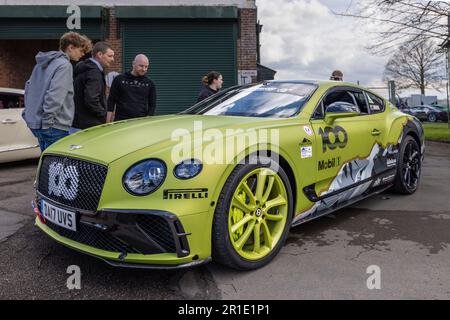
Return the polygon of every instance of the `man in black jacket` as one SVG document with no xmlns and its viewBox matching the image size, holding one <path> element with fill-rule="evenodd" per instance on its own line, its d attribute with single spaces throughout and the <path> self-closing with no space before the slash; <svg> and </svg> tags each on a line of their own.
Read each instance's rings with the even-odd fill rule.
<svg viewBox="0 0 450 320">
<path fill-rule="evenodd" d="M 94 45 L 92 52 L 92 57 L 77 64 L 74 70 L 74 88 L 75 116 L 70 133 L 102 124 L 106 122 L 106 99 L 105 92 L 106 86 L 104 69 L 110 66 L 114 59 L 114 53 L 109 44 L 103 42 L 99 42 Z"/>
<path fill-rule="evenodd" d="M 148 70 L 149 62 L 148 58 L 144 54 L 139 54 L 134 59 L 131 72 L 127 72 L 116 77 L 112 83 L 108 100 L 108 105 L 107 122 L 123 120 L 134 118 L 150 116 L 154 115 L 156 104 L 156 89 L 153 81 L 147 78 L 146 74 Z"/>
</svg>

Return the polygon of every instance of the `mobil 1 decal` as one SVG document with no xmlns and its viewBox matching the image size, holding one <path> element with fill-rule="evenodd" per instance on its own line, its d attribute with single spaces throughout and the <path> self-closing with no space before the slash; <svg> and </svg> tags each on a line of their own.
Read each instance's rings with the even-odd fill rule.
<svg viewBox="0 0 450 320">
<path fill-rule="evenodd" d="M 335 168 L 340 166 L 342 162 L 341 159 L 341 157 L 337 157 L 333 158 L 325 160 L 320 160 L 318 163 L 318 171 L 321 171 Z"/>
<path fill-rule="evenodd" d="M 343 127 L 339 126 L 333 127 L 327 127 L 319 129 L 319 134 L 321 135 L 323 144 L 323 151 L 324 153 L 328 150 L 334 150 L 338 148 L 342 149 L 346 147 L 348 140 L 348 135 L 346 131 Z"/>
</svg>

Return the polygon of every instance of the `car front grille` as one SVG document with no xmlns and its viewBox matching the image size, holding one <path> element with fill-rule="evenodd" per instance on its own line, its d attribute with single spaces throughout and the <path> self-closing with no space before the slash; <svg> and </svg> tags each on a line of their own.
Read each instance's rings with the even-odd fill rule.
<svg viewBox="0 0 450 320">
<path fill-rule="evenodd" d="M 61 236 L 80 243 L 99 249 L 112 252 L 125 253 L 140 253 L 140 252 L 117 238 L 113 236 L 106 231 L 101 230 L 93 226 L 81 223 L 77 227 L 77 232 L 59 226 L 47 220 L 46 225 Z"/>
<path fill-rule="evenodd" d="M 96 212 L 103 188 L 107 173 L 107 167 L 102 165 L 96 164 L 90 162 L 72 158 L 51 155 L 43 158 L 39 174 L 38 191 L 44 196 L 63 205 L 77 210 L 81 210 L 89 212 Z"/>
</svg>

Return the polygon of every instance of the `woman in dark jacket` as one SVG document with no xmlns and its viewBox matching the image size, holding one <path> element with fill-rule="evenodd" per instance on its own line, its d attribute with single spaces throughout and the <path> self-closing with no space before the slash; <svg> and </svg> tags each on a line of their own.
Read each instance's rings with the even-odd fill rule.
<svg viewBox="0 0 450 320">
<path fill-rule="evenodd" d="M 204 76 L 202 80 L 203 84 L 203 87 L 200 92 L 198 97 L 197 102 L 199 102 L 218 92 L 222 87 L 223 83 L 223 78 L 221 74 L 217 72 L 213 71 Z"/>
</svg>

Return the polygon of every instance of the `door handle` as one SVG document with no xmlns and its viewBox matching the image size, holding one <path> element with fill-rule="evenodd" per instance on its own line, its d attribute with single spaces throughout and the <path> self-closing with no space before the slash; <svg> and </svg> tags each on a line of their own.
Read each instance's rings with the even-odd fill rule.
<svg viewBox="0 0 450 320">
<path fill-rule="evenodd" d="M 381 131 L 377 130 L 379 129 L 374 129 L 372 132 L 372 134 L 373 136 L 377 136 L 381 135 Z"/>
<path fill-rule="evenodd" d="M 18 122 L 11 119 L 5 119 L 7 120 L 3 120 L 2 123 L 3 124 L 14 124 Z"/>
</svg>

